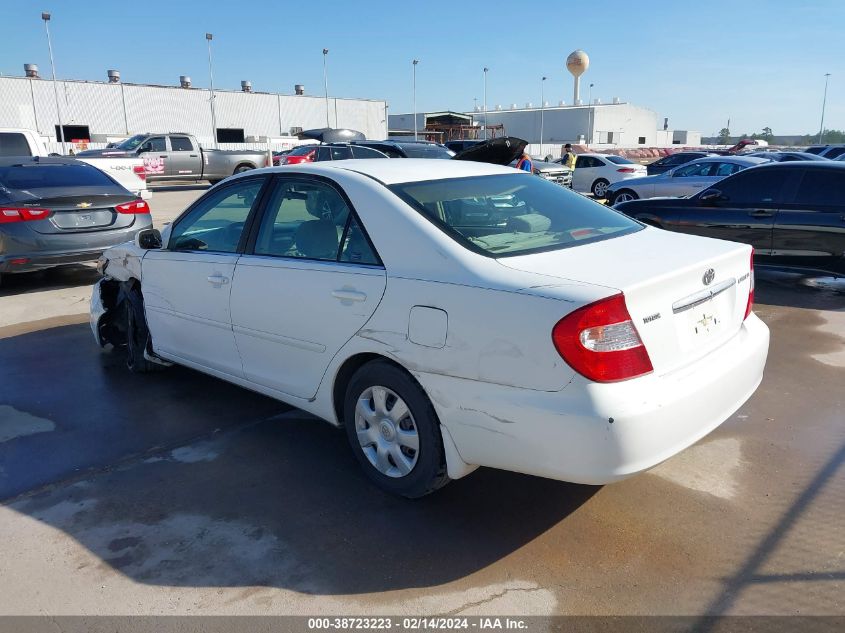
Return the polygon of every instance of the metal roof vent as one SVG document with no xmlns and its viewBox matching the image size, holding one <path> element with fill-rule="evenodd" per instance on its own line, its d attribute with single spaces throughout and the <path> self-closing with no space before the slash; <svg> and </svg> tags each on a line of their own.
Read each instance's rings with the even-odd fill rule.
<svg viewBox="0 0 845 633">
<path fill-rule="evenodd" d="M 600 98 L 596 98 L 593 100 L 593 104 L 596 105 L 600 105 L 602 102 Z"/>
<path fill-rule="evenodd" d="M 495 110 L 500 111 L 502 110 L 502 106 L 499 104 L 497 104 L 495 108 Z"/>
<path fill-rule="evenodd" d="M 619 104 L 620 102 L 620 98 L 618 97 L 613 97 L 612 99 L 612 103 L 615 104 Z"/>
<path fill-rule="evenodd" d="M 527 109 L 533 108 L 533 103 L 531 102 L 526 102 L 525 107 Z"/>
<path fill-rule="evenodd" d="M 241 83 L 241 88 L 243 92 L 248 93 L 252 92 L 252 85 L 251 81 L 246 80 L 242 80 Z"/>
<path fill-rule="evenodd" d="M 564 100 L 560 100 L 558 104 L 559 107 L 562 107 L 566 105 L 566 102 Z"/>
<path fill-rule="evenodd" d="M 40 78 L 39 73 L 38 64 L 24 64 L 25 76 L 31 78 Z"/>
<path fill-rule="evenodd" d="M 517 104 L 515 103 L 511 103 L 510 105 L 510 109 L 512 110 L 516 110 L 517 108 Z"/>
<path fill-rule="evenodd" d="M 121 79 L 120 70 L 111 69 L 107 70 L 107 74 L 109 83 L 120 83 Z"/>
<path fill-rule="evenodd" d="M 184 76 L 184 75 L 179 78 L 180 82 L 180 86 L 183 88 L 191 88 L 192 83 L 191 80 L 190 76 Z"/>
<path fill-rule="evenodd" d="M 294 88 L 295 92 L 296 95 L 300 95 L 300 96 L 305 94 L 305 88 L 303 84 L 295 84 Z"/>
</svg>

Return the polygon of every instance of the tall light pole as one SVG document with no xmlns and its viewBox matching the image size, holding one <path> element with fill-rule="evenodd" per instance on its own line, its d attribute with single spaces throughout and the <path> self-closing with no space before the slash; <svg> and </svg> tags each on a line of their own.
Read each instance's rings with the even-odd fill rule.
<svg viewBox="0 0 845 633">
<path fill-rule="evenodd" d="M 484 92 L 483 99 L 484 123 L 484 139 L 486 140 L 488 137 L 488 132 L 487 128 L 488 124 L 487 115 L 487 75 L 489 68 L 484 66 L 483 71 L 484 82 L 483 91 Z"/>
<path fill-rule="evenodd" d="M 327 56 L 330 49 L 324 48 L 322 49 L 323 57 L 324 81 L 325 100 L 326 110 L 326 123 L 327 127 L 331 127 L 330 125 L 329 112 L 329 103 L 327 81 Z"/>
<path fill-rule="evenodd" d="M 590 106 L 588 118 L 589 125 L 588 136 L 588 145 L 592 145 L 593 123 L 593 115 L 594 109 L 592 97 L 592 89 L 595 84 L 591 83 L 589 85 L 589 98 Z"/>
<path fill-rule="evenodd" d="M 41 16 L 44 21 L 48 44 L 50 59 L 55 99 L 56 102 L 59 136 L 62 146 L 62 154 L 65 155 L 67 154 L 60 103 L 58 93 L 55 67 L 50 34 L 48 24 L 51 19 L 51 14 L 48 12 L 42 12 Z"/>
<path fill-rule="evenodd" d="M 825 85 L 822 109 L 821 122 L 819 136 L 819 143 L 821 145 L 824 131 L 824 120 L 826 104 L 826 97 L 828 85 L 828 81 L 831 74 L 826 72 L 825 77 Z"/>
<path fill-rule="evenodd" d="M 218 148 L 217 132 L 216 121 L 215 96 L 213 80 L 212 55 L 211 50 L 211 43 L 213 39 L 213 33 L 206 33 L 205 37 L 207 41 L 210 82 L 210 99 L 212 123 L 213 141 L 214 149 Z"/>
<path fill-rule="evenodd" d="M 544 84 L 547 78 L 548 77 L 543 76 L 541 80 L 541 99 L 540 103 L 541 107 L 540 114 L 540 156 L 543 157 L 543 147 L 544 125 L 544 110 L 545 106 L 544 97 Z"/>
<path fill-rule="evenodd" d="M 420 60 L 415 59 L 412 61 L 413 69 L 413 107 L 414 129 L 414 140 L 417 141 L 418 139 L 418 134 L 416 97 L 416 68 Z"/>
</svg>

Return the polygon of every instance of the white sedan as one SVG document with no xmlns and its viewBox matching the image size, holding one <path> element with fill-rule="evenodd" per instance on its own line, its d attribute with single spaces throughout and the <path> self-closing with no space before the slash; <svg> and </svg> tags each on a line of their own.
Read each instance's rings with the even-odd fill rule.
<svg viewBox="0 0 845 633">
<path fill-rule="evenodd" d="M 761 381 L 768 350 L 769 330 L 753 313 L 752 249 L 746 245 L 668 232 L 649 227 L 554 184 L 510 168 L 480 163 L 412 160 L 350 160 L 255 170 L 229 179 L 209 190 L 161 233 L 146 229 L 134 242 L 108 251 L 101 265 L 105 274 L 92 295 L 91 322 L 97 342 L 125 348 L 129 369 L 148 372 L 174 362 L 274 397 L 345 428 L 353 451 L 368 476 L 383 489 L 410 497 L 422 496 L 482 465 L 590 485 L 611 482 L 647 470 L 706 436 L 749 398 Z"/>
<path fill-rule="evenodd" d="M 626 158 L 613 155 L 594 153 L 582 153 L 577 156 L 572 178 L 572 187 L 575 191 L 592 194 L 599 199 L 605 198 L 608 187 L 613 184 L 626 179 L 643 177 L 647 175 L 647 168 Z M 563 158 L 554 162 L 564 162 Z"/>
</svg>

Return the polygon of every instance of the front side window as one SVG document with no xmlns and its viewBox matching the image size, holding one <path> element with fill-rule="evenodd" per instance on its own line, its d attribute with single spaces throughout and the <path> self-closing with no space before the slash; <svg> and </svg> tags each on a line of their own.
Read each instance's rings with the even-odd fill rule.
<svg viewBox="0 0 845 633">
<path fill-rule="evenodd" d="M 704 163 L 699 163 L 679 168 L 673 172 L 673 177 L 703 177 L 712 175 L 713 163 L 706 162 Z"/>
<path fill-rule="evenodd" d="M 154 137 L 145 142 L 144 142 L 139 151 L 142 152 L 162 152 L 166 151 L 166 143 L 164 137 Z"/>
<path fill-rule="evenodd" d="M 804 174 L 795 197 L 795 203 L 811 206 L 823 206 L 828 205 L 845 206 L 845 176 L 838 170 L 807 170 Z"/>
<path fill-rule="evenodd" d="M 516 255 L 577 246 L 635 232 L 643 228 L 641 224 L 616 211 L 597 204 L 580 195 L 541 178 L 535 178 L 523 173 L 449 179 L 392 185 L 388 188 L 458 242 L 469 249 L 493 257 Z"/>
<path fill-rule="evenodd" d="M 221 253 L 236 253 L 238 248 L 246 221 L 264 182 L 264 178 L 241 181 L 214 191 L 199 201 L 195 207 L 175 224 L 170 237 L 169 249 L 179 251 L 203 251 Z"/>
<path fill-rule="evenodd" d="M 717 183 L 712 187 L 719 190 L 726 198 L 726 202 L 741 204 L 761 204 L 774 202 L 780 199 L 780 193 L 788 173 L 781 169 L 770 169 L 766 167 L 756 167 L 749 169 L 743 170 L 730 178 Z"/>
</svg>

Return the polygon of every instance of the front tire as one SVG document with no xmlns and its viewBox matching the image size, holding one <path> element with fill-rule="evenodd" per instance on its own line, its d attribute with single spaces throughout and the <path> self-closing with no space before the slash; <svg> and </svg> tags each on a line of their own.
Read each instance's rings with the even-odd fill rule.
<svg viewBox="0 0 845 633">
<path fill-rule="evenodd" d="M 605 197 L 610 183 L 605 179 L 599 179 L 594 182 L 592 186 L 591 191 L 595 198 L 599 199 L 603 199 Z"/>
<path fill-rule="evenodd" d="M 368 478 L 384 491 L 410 498 L 418 498 L 437 490 L 448 482 L 440 425 L 433 407 L 422 388 L 407 373 L 387 361 L 373 361 L 363 366 L 355 373 L 347 386 L 344 404 L 344 421 L 348 438 L 353 452 Z"/>
<path fill-rule="evenodd" d="M 138 305 L 132 300 L 127 299 L 125 303 L 127 315 L 126 348 L 126 366 L 132 373 L 149 373 L 162 370 L 164 367 L 147 359 L 144 352 L 150 345 L 150 336 L 143 313 L 143 304 Z M 139 292 L 134 300 L 142 302 Z"/>
</svg>

